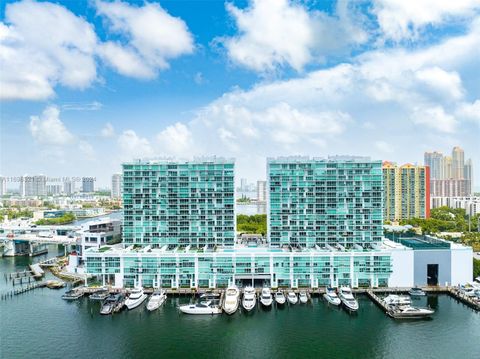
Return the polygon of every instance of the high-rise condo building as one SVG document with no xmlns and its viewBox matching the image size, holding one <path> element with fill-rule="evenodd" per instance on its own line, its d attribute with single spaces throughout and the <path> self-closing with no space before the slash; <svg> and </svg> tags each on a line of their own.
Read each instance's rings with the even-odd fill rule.
<svg viewBox="0 0 480 359">
<path fill-rule="evenodd" d="M 266 202 L 267 198 L 267 183 L 266 181 L 258 180 L 257 183 L 257 201 L 260 202 Z"/>
<path fill-rule="evenodd" d="M 7 182 L 5 177 L 1 176 L 0 177 L 0 196 L 6 195 L 7 191 L 7 187 L 6 186 Z"/>
<path fill-rule="evenodd" d="M 117 199 L 122 197 L 122 175 L 120 174 L 113 174 L 112 176 L 111 193 L 111 197 L 113 198 L 117 198 Z"/>
<path fill-rule="evenodd" d="M 46 184 L 47 180 L 46 176 L 42 175 L 38 175 L 32 176 L 25 175 L 20 178 L 20 183 L 19 192 L 22 197 L 45 196 L 47 195 L 47 189 Z"/>
<path fill-rule="evenodd" d="M 82 180 L 82 192 L 87 193 L 93 193 L 95 190 L 95 185 L 94 187 L 95 182 L 95 178 L 93 177 L 83 177 Z"/>
<path fill-rule="evenodd" d="M 464 158 L 464 150 L 457 146 L 453 148 L 452 153 L 452 177 L 450 178 L 457 179 L 464 179 L 464 167 L 465 163 Z"/>
<path fill-rule="evenodd" d="M 63 181 L 63 190 L 64 194 L 69 195 L 73 195 L 71 194 L 75 193 L 75 182 L 71 180 L 67 179 Z"/>
<path fill-rule="evenodd" d="M 125 244 L 150 245 L 154 247 L 186 245 L 201 247 L 218 245 L 233 246 L 235 238 L 234 187 L 234 160 L 219 158 L 200 158 L 192 161 L 176 162 L 167 160 L 124 163 L 123 168 L 123 193 L 124 215 L 123 235 Z"/>
<path fill-rule="evenodd" d="M 326 159 L 320 159 L 304 157 L 280 157 L 267 160 L 267 175 L 269 191 L 268 225 L 270 246 L 275 247 L 292 246 L 297 247 L 334 246 L 339 245 L 348 248 L 358 245 L 367 247 L 371 244 L 380 242 L 382 238 L 383 182 L 381 161 L 372 161 L 368 158 L 360 157 L 330 157 Z"/>
<path fill-rule="evenodd" d="M 398 166 L 394 163 L 388 162 L 384 162 L 383 166 L 384 188 L 384 220 L 397 221 L 413 218 L 428 218 L 430 214 L 430 189 L 429 166 L 417 166 L 409 164 Z"/>
<path fill-rule="evenodd" d="M 430 184 L 431 196 L 438 196 L 442 197 L 455 196 L 468 196 L 472 194 L 473 186 L 473 165 L 471 159 L 464 160 L 464 150 L 457 146 L 453 148 L 451 156 L 444 156 L 438 152 L 425 152 L 424 157 L 424 164 L 430 168 L 430 177 L 431 183 Z"/>
</svg>

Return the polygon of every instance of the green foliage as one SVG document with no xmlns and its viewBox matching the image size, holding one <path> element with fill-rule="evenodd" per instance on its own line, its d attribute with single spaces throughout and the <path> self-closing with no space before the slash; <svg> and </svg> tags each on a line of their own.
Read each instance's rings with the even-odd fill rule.
<svg viewBox="0 0 480 359">
<path fill-rule="evenodd" d="M 430 234 L 441 232 L 464 232 L 468 231 L 468 217 L 464 209 L 454 209 L 447 207 L 440 207 L 438 208 L 432 209 L 430 218 L 427 219 L 415 218 L 401 222 L 401 224 L 409 224 L 416 227 L 420 227 L 423 233 Z M 478 216 L 473 216 L 471 220 L 471 227 L 472 231 L 478 231 Z"/>
<path fill-rule="evenodd" d="M 13 209 L 8 209 L 2 210 L 1 209 L 0 214 L 3 218 L 8 217 L 8 219 L 27 218 L 32 218 L 33 216 L 33 212 L 27 209 L 19 209 L 19 207 L 13 207 Z"/>
<path fill-rule="evenodd" d="M 472 247 L 475 252 L 480 252 L 480 233 L 476 232 L 465 232 L 461 239 L 462 243 L 463 243 Z"/>
<path fill-rule="evenodd" d="M 263 214 L 264 215 L 254 215 L 250 216 L 246 215 L 237 215 L 237 231 L 242 233 L 253 234 L 259 234 L 266 235 L 267 231 L 267 216 Z"/>
<path fill-rule="evenodd" d="M 250 198 L 245 196 L 246 195 L 242 195 L 242 197 L 238 199 L 237 198 L 237 203 L 250 203 L 251 201 L 251 199 Z"/>
<path fill-rule="evenodd" d="M 63 216 L 56 218 L 47 218 L 38 220 L 35 224 L 40 225 L 58 225 L 67 224 L 72 222 L 76 219 L 75 215 L 71 212 L 66 212 Z"/>
<path fill-rule="evenodd" d="M 480 260 L 478 260 L 474 258 L 473 261 L 473 278 L 480 276 Z"/>
</svg>

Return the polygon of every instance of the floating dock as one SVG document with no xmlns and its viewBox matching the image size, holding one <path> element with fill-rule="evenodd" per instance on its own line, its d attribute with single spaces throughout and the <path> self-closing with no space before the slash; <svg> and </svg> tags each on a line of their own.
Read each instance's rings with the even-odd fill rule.
<svg viewBox="0 0 480 359">
<path fill-rule="evenodd" d="M 40 266 L 40 264 L 36 263 L 34 264 L 29 265 L 30 270 L 34 278 L 41 278 L 45 274 L 43 270 Z"/>
</svg>

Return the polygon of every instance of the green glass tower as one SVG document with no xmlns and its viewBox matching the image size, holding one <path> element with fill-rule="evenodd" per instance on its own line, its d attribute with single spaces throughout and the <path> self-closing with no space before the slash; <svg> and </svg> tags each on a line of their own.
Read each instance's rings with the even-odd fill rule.
<svg viewBox="0 0 480 359">
<path fill-rule="evenodd" d="M 167 246 L 173 248 L 178 246 L 209 247 L 216 245 L 233 246 L 235 237 L 234 194 L 234 160 L 219 158 L 201 158 L 184 162 L 165 160 L 132 162 L 123 164 L 123 199 L 124 209 L 123 240 L 126 245 L 133 244 L 143 246 L 149 245 L 153 248 Z"/>
<path fill-rule="evenodd" d="M 381 161 L 372 161 L 368 158 L 360 157 L 345 157 L 338 156 L 325 159 L 302 157 L 287 157 L 267 160 L 267 175 L 269 183 L 268 219 L 269 239 L 271 247 L 282 247 L 287 246 L 309 248 L 317 246 L 323 248 L 340 245 L 347 249 L 356 246 L 367 248 L 382 241 L 383 179 Z"/>
</svg>

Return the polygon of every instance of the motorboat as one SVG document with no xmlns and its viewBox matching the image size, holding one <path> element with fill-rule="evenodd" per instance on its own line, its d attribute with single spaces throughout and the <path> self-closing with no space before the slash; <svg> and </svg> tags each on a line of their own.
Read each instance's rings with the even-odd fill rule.
<svg viewBox="0 0 480 359">
<path fill-rule="evenodd" d="M 127 298 L 125 294 L 121 293 L 120 294 L 119 298 L 114 308 L 113 312 L 115 313 L 119 312 L 124 308 L 125 304 Z"/>
<path fill-rule="evenodd" d="M 212 301 L 216 301 L 220 300 L 220 293 L 217 293 L 209 291 L 200 295 L 199 299 L 202 301 L 206 301 L 210 300 Z"/>
<path fill-rule="evenodd" d="M 266 287 L 264 287 L 261 292 L 260 301 L 263 306 L 268 307 L 272 305 L 273 300 L 270 288 Z"/>
<path fill-rule="evenodd" d="M 237 286 L 233 285 L 227 288 L 225 293 L 225 297 L 223 305 L 223 309 L 226 313 L 230 315 L 234 313 L 235 313 L 238 308 L 239 304 L 239 298 L 240 292 Z"/>
<path fill-rule="evenodd" d="M 401 307 L 395 307 L 387 312 L 390 317 L 397 319 L 415 319 L 428 317 L 434 314 L 434 310 L 427 308 L 420 308 L 409 306 L 405 306 Z"/>
<path fill-rule="evenodd" d="M 391 306 L 406 306 L 411 304 L 411 300 L 409 296 L 405 296 L 399 295 L 391 294 L 389 295 L 383 299 L 386 305 Z"/>
<path fill-rule="evenodd" d="M 330 304 L 337 306 L 341 304 L 341 301 L 336 292 L 334 288 L 330 287 L 327 287 L 323 296 L 327 301 Z"/>
<path fill-rule="evenodd" d="M 100 310 L 100 314 L 104 315 L 108 315 L 113 313 L 119 304 L 120 303 L 124 301 L 125 297 L 125 295 L 121 293 L 116 293 L 108 296 L 103 302 Z"/>
<path fill-rule="evenodd" d="M 471 287 L 461 287 L 460 292 L 462 294 L 468 297 L 475 297 L 475 288 Z"/>
<path fill-rule="evenodd" d="M 140 288 L 133 288 L 128 298 L 125 302 L 125 306 L 130 310 L 134 309 L 140 305 L 147 299 L 147 295 L 144 293 L 143 288 L 139 287 Z"/>
<path fill-rule="evenodd" d="M 252 286 L 247 286 L 244 290 L 243 296 L 242 305 L 245 310 L 250 311 L 255 307 L 256 301 L 256 295 L 255 290 Z"/>
<path fill-rule="evenodd" d="M 109 290 L 105 289 L 101 289 L 91 294 L 89 297 L 90 300 L 97 300 L 102 301 L 106 299 L 109 295 Z"/>
<path fill-rule="evenodd" d="M 345 286 L 341 286 L 340 289 L 339 297 L 341 301 L 348 310 L 353 311 L 357 311 L 359 307 L 358 303 L 354 296 L 353 296 L 351 288 Z"/>
<path fill-rule="evenodd" d="M 307 294 L 306 291 L 300 291 L 299 296 L 299 300 L 301 304 L 305 304 L 308 302 L 308 298 L 309 299 Z"/>
<path fill-rule="evenodd" d="M 287 299 L 289 303 L 290 304 L 295 305 L 293 304 L 297 304 L 298 300 L 298 298 L 295 292 L 291 291 L 289 291 L 287 295 Z"/>
<path fill-rule="evenodd" d="M 281 291 L 277 291 L 275 294 L 275 300 L 278 305 L 282 305 L 285 304 L 286 300 L 286 298 L 283 292 Z"/>
<path fill-rule="evenodd" d="M 146 307 L 148 311 L 153 311 L 157 309 L 161 306 L 163 305 L 166 300 L 167 296 L 165 290 L 157 290 L 159 291 L 154 291 L 154 292 L 150 297 L 147 303 Z"/>
<path fill-rule="evenodd" d="M 213 303 L 213 301 L 207 301 L 209 300 L 200 303 L 183 305 L 179 306 L 179 310 L 183 313 L 188 314 L 198 315 L 213 314 L 221 314 L 222 310 L 218 305 Z"/>
<path fill-rule="evenodd" d="M 67 300 L 74 300 L 78 299 L 83 296 L 83 292 L 77 289 L 73 289 L 69 290 L 62 295 L 62 299 Z"/>
<path fill-rule="evenodd" d="M 412 287 L 408 293 L 412 296 L 425 296 L 426 294 L 422 289 L 418 287 L 414 287 L 413 289 Z"/>
<path fill-rule="evenodd" d="M 46 282 L 46 286 L 51 289 L 59 289 L 65 287 L 65 282 L 57 280 L 50 280 Z"/>
</svg>

